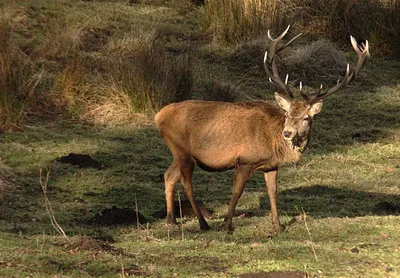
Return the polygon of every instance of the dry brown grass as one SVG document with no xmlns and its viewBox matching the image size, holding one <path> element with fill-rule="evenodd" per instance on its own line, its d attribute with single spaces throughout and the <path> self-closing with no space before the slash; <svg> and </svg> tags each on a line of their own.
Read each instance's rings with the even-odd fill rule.
<svg viewBox="0 0 400 278">
<path fill-rule="evenodd" d="M 193 68 L 192 59 L 189 52 L 180 54 L 178 58 L 167 53 L 156 31 L 152 32 L 144 31 L 138 35 L 129 37 L 124 37 L 119 41 L 113 42 L 109 45 L 114 50 L 109 52 L 110 54 L 107 61 L 109 65 L 107 72 L 107 77 L 111 85 L 113 95 L 118 91 L 129 96 L 134 112 L 154 113 L 166 104 L 190 98 L 193 82 Z"/>
<path fill-rule="evenodd" d="M 63 62 L 76 55 L 76 54 L 82 46 L 82 39 L 85 33 L 85 29 L 87 24 L 86 20 L 79 22 L 73 22 L 72 19 L 69 19 L 61 12 L 55 15 L 51 15 L 43 16 L 40 23 L 41 31 L 41 36 L 39 39 L 39 47 L 35 48 L 34 53 L 35 57 L 48 60 L 55 60 Z"/>
<path fill-rule="evenodd" d="M 112 38 L 106 46 L 102 61 L 104 65 L 102 74 L 91 74 L 89 84 L 96 84 L 84 94 L 85 102 L 80 119 L 84 121 L 105 125 L 114 125 L 138 122 L 142 123 L 147 121 L 145 115 L 152 115 L 166 104 L 190 98 L 193 84 L 193 64 L 189 53 L 184 53 L 177 57 L 169 55 L 164 48 L 158 32 L 157 31 L 139 30 L 139 31 L 126 33 L 119 38 Z"/>
</svg>

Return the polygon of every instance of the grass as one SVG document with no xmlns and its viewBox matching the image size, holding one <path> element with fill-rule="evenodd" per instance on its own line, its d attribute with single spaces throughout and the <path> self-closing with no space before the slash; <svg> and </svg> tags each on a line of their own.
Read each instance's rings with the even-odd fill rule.
<svg viewBox="0 0 400 278">
<path fill-rule="evenodd" d="M 249 96 L 272 100 L 273 95 L 268 86 L 265 76 L 247 71 L 248 60 L 236 59 L 210 46 L 208 41 L 194 36 L 196 19 L 192 6 L 174 2 L 150 1 L 129 5 L 124 1 L 104 1 L 51 4 L 44 1 L 19 1 L 21 9 L 34 20 L 27 30 L 18 31 L 18 46 L 32 51 L 41 45 L 40 40 L 50 43 L 41 27 L 46 21 L 40 15 L 42 11 L 67 22 L 75 22 L 79 30 L 78 53 L 65 52 L 62 48 L 38 56 L 47 58 L 35 63 L 55 70 L 52 76 L 47 70 L 39 87 L 41 95 L 34 104 L 50 105 L 46 96 L 60 92 L 78 106 L 56 119 L 29 117 L 20 131 L 0 133 L 0 183 L 0 206 L 0 277 L 124 277 L 128 276 L 155 277 L 234 277 L 247 272 L 302 271 L 317 277 L 400 277 L 400 265 L 399 201 L 400 139 L 399 96 L 400 63 L 393 59 L 372 58 L 361 76 L 345 90 L 325 100 L 322 112 L 316 120 L 310 145 L 300 164 L 280 169 L 278 206 L 282 222 L 287 223 L 304 209 L 311 238 L 303 221 L 290 224 L 288 231 L 273 238 L 269 237 L 270 227 L 269 207 L 262 175 L 258 172 L 252 176 L 237 207 L 238 217 L 234 218 L 235 232 L 230 236 L 220 227 L 230 199 L 234 172 L 212 173 L 196 170 L 194 176 L 195 197 L 216 212 L 208 221 L 213 230 L 206 232 L 200 231 L 196 219 L 186 218 L 183 223 L 184 240 L 180 226 L 168 228 L 163 220 L 156 219 L 151 215 L 165 205 L 163 174 L 173 159 L 149 116 L 132 112 L 128 99 L 121 99 L 121 104 L 110 101 L 100 89 L 109 84 L 106 53 L 111 49 L 117 54 L 129 55 L 133 36 L 138 34 L 132 24 L 141 27 L 162 27 L 160 33 L 168 58 L 175 59 L 190 49 L 193 61 L 193 97 L 236 99 L 244 90 Z M 151 221 L 148 225 L 108 226 L 93 226 L 89 220 L 106 208 L 117 207 L 135 209 L 136 204 L 142 214 Z M 58 163 L 54 159 L 71 153 L 89 154 L 106 167 L 100 169 L 84 169 Z M 59 236 L 51 225 L 39 179 L 40 168 L 50 172 L 47 194 L 58 222 L 68 235 L 68 239 Z M 73 246 L 74 239 L 83 236 L 106 241 L 105 247 L 84 249 Z M 89 93 L 105 101 L 93 99 L 87 107 L 78 107 Z M 100 86 L 94 86 L 92 81 L 101 81 Z M 25 35 L 37 32 L 31 39 Z M 108 109 L 104 104 L 115 105 Z"/>
</svg>

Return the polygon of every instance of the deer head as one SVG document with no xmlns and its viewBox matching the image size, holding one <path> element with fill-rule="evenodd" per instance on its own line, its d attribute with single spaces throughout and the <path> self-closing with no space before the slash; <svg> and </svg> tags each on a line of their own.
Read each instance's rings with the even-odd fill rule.
<svg viewBox="0 0 400 278">
<path fill-rule="evenodd" d="M 288 84 L 288 76 L 287 74 L 284 82 L 280 79 L 277 68 L 275 58 L 276 54 L 283 50 L 302 34 L 297 35 L 282 47 L 276 48 L 290 28 L 290 24 L 285 31 L 280 36 L 275 39 L 272 38 L 268 29 L 269 50 L 265 52 L 264 61 L 264 68 L 269 78 L 269 81 L 288 97 L 288 99 L 283 97 L 277 92 L 275 92 L 275 99 L 277 103 L 285 112 L 285 122 L 282 134 L 285 140 L 287 140 L 293 149 L 303 151 L 307 144 L 310 133 L 314 115 L 318 114 L 322 110 L 323 99 L 341 90 L 356 77 L 357 77 L 367 58 L 370 56 L 369 51 L 368 41 L 362 45 L 358 45 L 354 37 L 350 36 L 351 43 L 358 57 L 357 64 L 351 72 L 348 63 L 345 75 L 341 82 L 338 80 L 337 85 L 324 91 L 322 84 L 318 91 L 311 94 L 302 93 L 302 82 L 300 82 L 300 91 L 301 100 L 296 100 Z"/>
</svg>

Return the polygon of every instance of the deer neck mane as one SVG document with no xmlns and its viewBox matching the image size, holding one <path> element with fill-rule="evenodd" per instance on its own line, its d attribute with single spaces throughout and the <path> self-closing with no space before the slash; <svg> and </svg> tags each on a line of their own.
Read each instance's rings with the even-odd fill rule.
<svg viewBox="0 0 400 278">
<path fill-rule="evenodd" d="M 300 159 L 308 144 L 309 136 L 303 139 L 298 138 L 291 141 L 285 140 L 282 134 L 284 123 L 284 118 L 283 116 L 280 124 L 281 128 L 279 130 L 279 134 L 276 135 L 279 137 L 278 141 L 277 148 L 276 152 L 281 165 L 284 164 L 297 163 Z"/>
</svg>

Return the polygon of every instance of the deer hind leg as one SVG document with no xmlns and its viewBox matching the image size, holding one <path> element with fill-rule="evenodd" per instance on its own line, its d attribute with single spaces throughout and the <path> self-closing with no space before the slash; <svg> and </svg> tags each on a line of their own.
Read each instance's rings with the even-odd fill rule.
<svg viewBox="0 0 400 278">
<path fill-rule="evenodd" d="M 199 222 L 200 228 L 202 230 L 208 230 L 211 228 L 210 227 L 204 218 L 195 200 L 193 195 L 192 178 L 194 166 L 194 163 L 190 160 L 191 161 L 186 161 L 182 164 L 181 169 L 181 182 L 184 188 L 186 194 L 197 217 Z"/>
<path fill-rule="evenodd" d="M 242 167 L 238 166 L 236 170 L 235 178 L 233 187 L 232 192 L 232 197 L 228 211 L 228 212 L 224 220 L 226 229 L 227 229 L 228 233 L 232 233 L 234 230 L 233 223 L 232 225 L 232 220 L 235 210 L 238 201 L 242 194 L 244 190 L 245 185 L 250 176 L 252 172 L 252 169 L 248 167 Z"/>
<path fill-rule="evenodd" d="M 166 202 L 167 208 L 167 214 L 166 221 L 167 219 L 167 224 L 177 224 L 175 214 L 174 204 L 175 186 L 180 177 L 181 177 L 180 170 L 176 162 L 174 161 L 167 170 L 164 175 L 165 185 Z"/>
<path fill-rule="evenodd" d="M 282 226 L 280 224 L 277 208 L 277 201 L 276 203 L 277 197 L 277 170 L 273 170 L 265 173 L 264 174 L 268 194 L 270 202 L 271 212 L 273 231 L 275 233 L 277 233 L 283 230 Z"/>
</svg>

